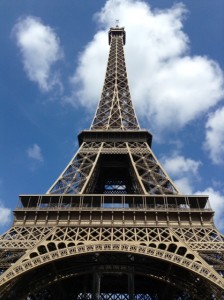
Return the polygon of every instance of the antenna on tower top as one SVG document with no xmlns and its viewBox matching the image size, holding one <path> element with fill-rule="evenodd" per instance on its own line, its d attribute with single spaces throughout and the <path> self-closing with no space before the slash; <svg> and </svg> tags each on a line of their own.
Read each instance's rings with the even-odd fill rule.
<svg viewBox="0 0 224 300">
<path fill-rule="evenodd" d="M 119 27 L 119 19 L 116 19 L 116 27 Z"/>
</svg>

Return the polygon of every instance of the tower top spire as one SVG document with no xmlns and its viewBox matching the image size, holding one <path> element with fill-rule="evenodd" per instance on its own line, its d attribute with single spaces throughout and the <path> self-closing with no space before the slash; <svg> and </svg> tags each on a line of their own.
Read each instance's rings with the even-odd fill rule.
<svg viewBox="0 0 224 300">
<path fill-rule="evenodd" d="M 125 45 L 126 39 L 126 33 L 124 29 L 124 27 L 119 27 L 118 22 L 116 26 L 117 27 L 111 27 L 108 34 L 109 36 L 109 45 L 111 44 L 111 40 L 113 36 L 121 36 L 123 39 L 123 45 Z M 119 21 L 118 19 L 117 22 Z"/>
</svg>

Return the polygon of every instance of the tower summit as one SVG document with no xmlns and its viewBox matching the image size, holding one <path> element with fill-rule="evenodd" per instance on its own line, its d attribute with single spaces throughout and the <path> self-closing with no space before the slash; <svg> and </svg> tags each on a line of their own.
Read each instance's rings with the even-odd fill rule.
<svg viewBox="0 0 224 300">
<path fill-rule="evenodd" d="M 151 150 L 152 135 L 147 131 L 140 128 L 133 106 L 129 89 L 124 54 L 126 35 L 124 29 L 117 26 L 109 30 L 109 41 L 110 49 L 105 79 L 101 96 L 94 118 L 89 130 L 82 131 L 78 136 L 79 149 L 65 169 L 45 194 L 31 195 L 21 195 L 18 207 L 15 209 L 13 226 L 0 237 L 0 299 L 17 300 L 36 300 L 86 299 L 97 300 L 112 299 L 147 300 L 224 299 L 224 239 L 214 226 L 213 219 L 214 213 L 210 207 L 208 197 L 203 195 L 184 195 L 180 193 Z"/>
</svg>

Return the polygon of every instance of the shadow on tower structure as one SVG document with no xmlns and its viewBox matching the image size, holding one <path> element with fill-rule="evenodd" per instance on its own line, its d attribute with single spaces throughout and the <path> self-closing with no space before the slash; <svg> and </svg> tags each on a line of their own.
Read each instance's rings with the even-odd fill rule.
<svg viewBox="0 0 224 300">
<path fill-rule="evenodd" d="M 203 195 L 184 195 L 180 193 L 151 150 L 152 135 L 147 131 L 140 128 L 132 103 L 129 89 L 124 55 L 125 29 L 118 26 L 109 30 L 109 39 L 110 51 L 102 94 L 90 129 L 82 131 L 78 137 L 80 147 L 68 165 L 46 194 L 20 196 L 20 203 L 14 212 L 14 221 L 12 227 L 0 237 L 0 299 L 33 300 L 85 299 L 142 300 L 224 299 L 224 239 L 214 226 L 213 217 L 214 213 L 210 207 L 208 197 Z"/>
</svg>

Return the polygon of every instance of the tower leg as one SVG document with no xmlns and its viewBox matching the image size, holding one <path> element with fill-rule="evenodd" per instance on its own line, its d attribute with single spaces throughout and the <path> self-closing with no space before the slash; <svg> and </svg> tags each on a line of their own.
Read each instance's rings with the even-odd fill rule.
<svg viewBox="0 0 224 300">
<path fill-rule="evenodd" d="M 129 273 L 128 276 L 128 288 L 129 300 L 134 300 L 134 292 L 135 288 L 134 283 L 134 273 Z"/>
<path fill-rule="evenodd" d="M 88 278 L 89 277 L 85 276 L 83 282 L 82 298 L 83 299 L 85 300 L 88 299 L 88 295 L 87 297 L 88 291 L 87 286 Z"/>
<path fill-rule="evenodd" d="M 100 274 L 98 273 L 93 273 L 93 300 L 99 300 L 100 298 L 100 280 L 101 282 Z"/>
</svg>

